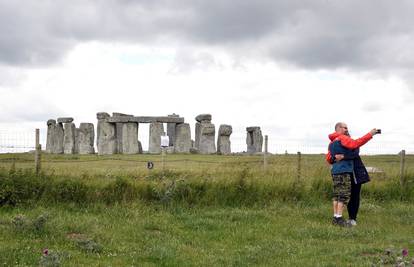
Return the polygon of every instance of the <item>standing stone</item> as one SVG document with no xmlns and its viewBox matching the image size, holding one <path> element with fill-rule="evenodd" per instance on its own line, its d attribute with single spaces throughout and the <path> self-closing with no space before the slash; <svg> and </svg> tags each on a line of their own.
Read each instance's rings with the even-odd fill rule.
<svg viewBox="0 0 414 267">
<path fill-rule="evenodd" d="M 47 121 L 47 133 L 46 148 L 46 152 L 49 153 L 53 153 L 55 144 L 56 142 L 55 133 L 56 135 L 56 120 L 52 119 L 51 119 Z"/>
<path fill-rule="evenodd" d="M 138 153 L 141 154 L 143 153 L 142 143 L 139 141 L 138 142 Z"/>
<path fill-rule="evenodd" d="M 105 120 L 111 116 L 107 113 L 103 112 L 98 112 L 97 115 L 98 122 L 97 127 L 97 142 L 98 154 L 101 155 L 108 155 L 115 154 L 117 151 L 116 132 L 116 128 L 115 124 L 106 122 L 108 121 Z"/>
<path fill-rule="evenodd" d="M 174 146 L 175 137 L 176 127 L 177 124 L 175 123 L 167 123 L 167 134 L 169 138 L 169 146 Z M 173 117 L 177 118 L 180 116 L 174 113 L 170 115 L 167 116 L 169 117 Z"/>
<path fill-rule="evenodd" d="M 114 125 L 116 125 L 116 135 L 117 149 L 118 153 L 123 153 L 124 150 L 123 147 L 124 142 L 122 138 L 123 136 L 123 127 L 124 123 L 120 122 L 118 122 Z M 121 117 L 133 117 L 133 115 L 126 114 L 114 112 L 112 114 L 114 118 Z M 129 154 L 131 153 L 126 153 Z"/>
<path fill-rule="evenodd" d="M 74 154 L 79 154 L 79 132 L 80 132 L 79 128 L 75 128 L 75 135 L 74 150 Z"/>
<path fill-rule="evenodd" d="M 201 114 L 197 116 L 195 117 L 197 118 L 195 118 L 197 122 L 204 123 L 211 123 L 212 117 L 212 115 L 210 114 Z"/>
<path fill-rule="evenodd" d="M 55 142 L 53 154 L 63 154 L 64 152 L 64 130 L 63 125 L 62 123 L 58 123 L 56 124 L 55 133 Z"/>
<path fill-rule="evenodd" d="M 51 119 L 47 121 L 48 130 L 47 128 L 47 138 L 46 149 L 47 153 L 58 154 L 62 154 L 63 152 L 63 144 L 64 134 L 63 127 L 62 123 L 56 123 L 56 121 L 52 119 Z"/>
<path fill-rule="evenodd" d="M 64 146 L 64 154 L 74 154 L 75 150 L 75 134 L 76 128 L 74 123 L 70 122 L 71 123 L 65 123 L 64 126 L 64 142 L 63 140 Z"/>
<path fill-rule="evenodd" d="M 139 153 L 138 134 L 138 123 L 130 122 L 126 123 L 123 123 L 122 126 L 122 139 L 121 137 L 122 144 L 120 153 L 125 154 L 137 154 Z"/>
<path fill-rule="evenodd" d="M 232 133 L 232 126 L 228 125 L 220 125 L 218 133 L 217 148 L 217 152 L 221 154 L 226 155 L 231 154 L 231 147 L 230 136 Z"/>
<path fill-rule="evenodd" d="M 175 130 L 175 131 L 174 152 L 181 153 L 188 153 L 190 152 L 191 144 L 191 132 L 190 125 L 187 123 L 183 123 L 181 124 L 177 124 Z"/>
<path fill-rule="evenodd" d="M 164 130 L 163 123 L 155 122 L 154 122 L 150 124 L 149 137 L 149 153 L 156 154 L 162 153 L 161 152 L 161 136 L 164 132 Z"/>
<path fill-rule="evenodd" d="M 251 153 L 262 152 L 263 138 L 262 133 L 260 129 L 260 127 L 254 126 L 252 127 L 248 127 L 246 128 L 247 132 L 246 145 L 247 143 L 247 153 Z"/>
<path fill-rule="evenodd" d="M 200 131 L 199 148 L 198 146 L 199 153 L 204 154 L 211 154 L 216 153 L 215 138 L 215 128 L 214 124 L 208 123 L 201 123 Z"/>
<path fill-rule="evenodd" d="M 197 149 L 199 148 L 200 139 L 201 131 L 201 124 L 200 122 L 196 122 L 195 127 L 195 137 L 194 148 Z"/>
<path fill-rule="evenodd" d="M 81 123 L 78 130 L 78 137 L 77 141 L 79 149 L 79 154 L 93 154 L 95 153 L 94 148 L 94 135 L 95 137 L 94 129 L 94 125 L 91 123 Z"/>
</svg>

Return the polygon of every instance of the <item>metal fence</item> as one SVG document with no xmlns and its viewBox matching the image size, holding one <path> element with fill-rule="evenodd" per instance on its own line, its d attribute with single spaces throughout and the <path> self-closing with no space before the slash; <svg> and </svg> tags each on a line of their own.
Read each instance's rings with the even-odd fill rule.
<svg viewBox="0 0 414 267">
<path fill-rule="evenodd" d="M 303 154 L 322 154 L 327 152 L 328 140 L 325 145 L 309 140 L 295 140 L 277 137 L 269 136 L 269 147 L 268 151 L 273 154 L 295 154 L 300 151 Z M 21 153 L 35 150 L 35 129 L 31 130 L 17 131 L 4 130 L 0 128 L 0 153 Z M 414 154 L 414 144 L 400 144 L 399 140 L 391 141 L 374 140 L 365 145 L 361 150 L 361 155 L 371 155 L 396 154 L 405 149 L 406 154 Z M 232 152 L 242 152 L 246 150 L 246 142 L 242 135 L 237 135 L 233 138 L 231 138 L 232 148 Z M 44 151 L 46 148 L 46 129 L 40 129 L 40 143 Z M 141 140 L 145 149 L 147 140 Z"/>
</svg>

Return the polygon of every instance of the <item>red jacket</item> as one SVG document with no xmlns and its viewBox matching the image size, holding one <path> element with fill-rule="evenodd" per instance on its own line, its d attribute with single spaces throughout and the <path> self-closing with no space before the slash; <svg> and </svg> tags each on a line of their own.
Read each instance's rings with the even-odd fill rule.
<svg viewBox="0 0 414 267">
<path fill-rule="evenodd" d="M 351 150 L 356 149 L 362 146 L 372 139 L 372 135 L 371 133 L 367 133 L 367 134 L 355 140 L 353 139 L 349 136 L 335 132 L 331 134 L 330 133 L 329 138 L 331 140 L 330 144 L 334 141 L 339 140 L 344 147 Z M 332 159 L 329 149 L 326 155 L 326 161 L 330 164 L 332 164 Z"/>
</svg>

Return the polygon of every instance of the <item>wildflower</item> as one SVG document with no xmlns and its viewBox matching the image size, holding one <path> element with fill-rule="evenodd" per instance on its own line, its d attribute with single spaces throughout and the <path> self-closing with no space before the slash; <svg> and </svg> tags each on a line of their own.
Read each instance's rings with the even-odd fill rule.
<svg viewBox="0 0 414 267">
<path fill-rule="evenodd" d="M 49 251 L 46 247 L 44 250 L 43 248 L 43 254 L 44 256 L 48 256 L 49 255 Z"/>
<path fill-rule="evenodd" d="M 408 256 L 408 249 L 403 249 L 402 252 L 402 256 L 404 257 Z"/>
</svg>

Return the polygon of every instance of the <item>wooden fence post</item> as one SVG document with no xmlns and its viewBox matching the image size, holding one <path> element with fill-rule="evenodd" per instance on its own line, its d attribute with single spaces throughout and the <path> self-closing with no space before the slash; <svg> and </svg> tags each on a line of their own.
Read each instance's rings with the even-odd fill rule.
<svg viewBox="0 0 414 267">
<path fill-rule="evenodd" d="M 297 152 L 298 159 L 297 166 L 297 183 L 299 183 L 301 178 L 301 152 Z"/>
<path fill-rule="evenodd" d="M 400 153 L 400 185 L 403 187 L 405 187 L 405 157 L 406 155 L 405 150 L 402 150 Z"/>
<path fill-rule="evenodd" d="M 267 168 L 267 162 L 268 146 L 268 135 L 265 135 L 265 147 L 263 157 L 263 162 L 264 170 L 268 169 Z"/>
<path fill-rule="evenodd" d="M 41 168 L 41 145 L 39 140 L 40 138 L 40 134 L 39 129 L 36 129 L 35 132 L 35 169 L 37 176 L 40 172 Z"/>
</svg>

